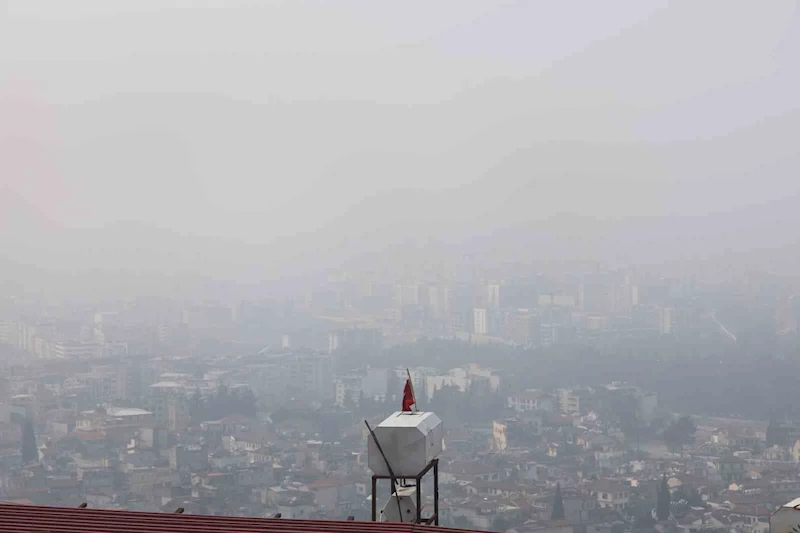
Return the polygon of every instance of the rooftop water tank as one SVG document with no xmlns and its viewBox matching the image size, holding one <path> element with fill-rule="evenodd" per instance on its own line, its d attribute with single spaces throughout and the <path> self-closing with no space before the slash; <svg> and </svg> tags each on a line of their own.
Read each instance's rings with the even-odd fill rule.
<svg viewBox="0 0 800 533">
<path fill-rule="evenodd" d="M 375 435 L 396 477 L 401 478 L 416 478 L 432 460 L 438 457 L 442 450 L 443 429 L 441 420 L 432 412 L 395 412 L 374 428 Z M 368 436 L 368 465 L 373 474 L 379 476 L 389 476 L 390 474 L 385 461 L 371 436 Z"/>
<path fill-rule="evenodd" d="M 787 503 L 775 511 L 771 516 L 769 520 L 769 529 L 770 533 L 795 533 L 800 531 L 800 497 Z"/>
</svg>

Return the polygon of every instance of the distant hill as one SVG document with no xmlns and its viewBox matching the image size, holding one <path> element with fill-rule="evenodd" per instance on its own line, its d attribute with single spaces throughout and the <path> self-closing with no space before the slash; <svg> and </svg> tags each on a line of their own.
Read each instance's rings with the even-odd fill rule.
<svg viewBox="0 0 800 533">
<path fill-rule="evenodd" d="M 727 137 L 658 145 L 547 140 L 547 126 L 525 116 L 457 144 L 443 142 L 427 152 L 424 145 L 449 123 L 468 125 L 468 114 L 476 102 L 461 96 L 452 107 L 425 106 L 411 109 L 360 102 L 295 102 L 269 107 L 212 95 L 129 95 L 59 110 L 59 130 L 68 144 L 61 147 L 35 146 L 23 140 L 4 144 L 6 150 L 28 150 L 32 159 L 53 159 L 52 164 L 36 163 L 42 187 L 47 187 L 47 171 L 61 172 L 64 183 L 82 185 L 90 175 L 99 206 L 112 222 L 100 229 L 61 229 L 8 189 L 0 189 L 0 243 L 7 272 L 86 270 L 171 276 L 193 271 L 218 279 L 254 280 L 310 275 L 347 262 L 412 261 L 433 251 L 454 262 L 466 251 L 504 249 L 524 258 L 589 258 L 614 263 L 695 264 L 712 259 L 719 265 L 735 261 L 784 272 L 798 271 L 798 205 L 800 155 L 795 146 L 800 123 L 800 113 L 771 118 Z M 247 189 L 225 192 L 247 200 L 253 211 L 221 212 L 200 193 L 205 183 L 223 183 L 230 175 L 251 180 L 291 180 L 296 176 L 324 176 L 329 178 L 304 196 L 286 200 L 269 194 L 251 199 Z M 404 186 L 364 197 L 348 176 L 363 176 L 403 185 L 405 177 L 445 176 L 466 186 L 423 191 Z M 180 219 L 182 212 L 203 213 L 193 231 L 163 229 L 137 222 L 160 216 Z M 289 215 L 308 212 L 312 205 L 324 207 L 327 221 L 299 229 L 282 223 Z M 219 238 L 207 237 L 228 216 L 247 233 Z M 385 139 L 384 148 L 358 150 L 358 142 L 365 134 Z M 430 125 L 432 130 L 409 135 L 419 124 Z M 286 152 L 289 147 L 309 146 L 308 153 Z M 115 206 L 125 206 L 125 213 L 115 217 Z M 254 239 L 263 230 L 264 240 Z"/>
</svg>

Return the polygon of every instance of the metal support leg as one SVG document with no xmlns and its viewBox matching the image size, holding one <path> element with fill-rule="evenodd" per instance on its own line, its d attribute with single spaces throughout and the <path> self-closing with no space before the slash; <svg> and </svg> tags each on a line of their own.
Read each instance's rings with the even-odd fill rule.
<svg viewBox="0 0 800 533">
<path fill-rule="evenodd" d="M 371 513 L 372 521 L 375 522 L 377 521 L 377 509 L 376 504 L 377 496 L 376 492 L 377 484 L 377 479 L 374 475 L 372 478 L 372 494 L 371 509 Z"/>
<path fill-rule="evenodd" d="M 419 524 L 422 522 L 422 505 L 421 488 L 421 484 L 422 476 L 418 476 L 416 479 L 416 505 L 417 509 L 416 514 L 416 523 Z"/>
<path fill-rule="evenodd" d="M 438 526 L 439 524 L 439 487 L 438 464 L 438 459 L 435 459 L 433 467 L 434 487 L 434 509 L 435 525 Z"/>
</svg>

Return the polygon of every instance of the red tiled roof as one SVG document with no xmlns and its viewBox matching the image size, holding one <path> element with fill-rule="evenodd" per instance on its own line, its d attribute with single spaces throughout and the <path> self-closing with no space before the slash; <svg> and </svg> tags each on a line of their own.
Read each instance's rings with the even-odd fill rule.
<svg viewBox="0 0 800 533">
<path fill-rule="evenodd" d="M 416 533 L 455 532 L 451 529 L 401 523 L 393 524 L 373 522 L 250 518 L 158 513 L 149 513 L 128 511 L 28 506 L 24 505 L 5 504 L 0 506 L 0 533 L 120 533 L 255 533 Z"/>
</svg>

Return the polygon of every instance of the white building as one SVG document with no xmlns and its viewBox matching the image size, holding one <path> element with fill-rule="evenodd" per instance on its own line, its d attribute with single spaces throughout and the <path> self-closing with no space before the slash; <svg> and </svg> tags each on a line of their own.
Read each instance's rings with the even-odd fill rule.
<svg viewBox="0 0 800 533">
<path fill-rule="evenodd" d="M 328 353 L 331 354 L 339 349 L 340 339 L 337 331 L 330 331 L 328 337 Z"/>
<path fill-rule="evenodd" d="M 437 369 L 430 367 L 412 367 L 408 369 L 404 368 L 395 368 L 393 371 L 397 379 L 400 383 L 405 384 L 409 373 L 416 393 L 419 394 L 423 391 L 426 391 L 426 381 L 428 377 L 437 375 Z M 402 388 L 397 391 L 387 391 L 388 396 L 402 395 Z"/>
<path fill-rule="evenodd" d="M 537 302 L 539 307 L 549 307 L 574 308 L 576 305 L 576 296 L 559 294 L 555 295 L 551 294 L 542 294 L 538 296 Z"/>
<path fill-rule="evenodd" d="M 630 501 L 631 489 L 629 485 L 608 479 L 600 479 L 589 485 L 589 492 L 592 497 L 596 498 L 598 505 L 602 508 L 610 508 L 620 510 L 627 508 Z"/>
<path fill-rule="evenodd" d="M 334 379 L 335 401 L 338 406 L 343 406 L 348 398 L 357 403 L 362 395 L 366 398 L 382 401 L 386 396 L 387 392 L 388 372 L 386 368 L 370 368 L 362 375 L 356 374 L 344 376 L 339 376 Z M 402 391 L 397 391 L 398 395 Z"/>
<path fill-rule="evenodd" d="M 335 399 L 336 406 L 344 407 L 349 400 L 356 404 L 358 403 L 362 392 L 362 376 L 341 376 L 334 379 Z"/>
<path fill-rule="evenodd" d="M 558 339 L 557 330 L 557 325 L 550 323 L 545 324 L 540 324 L 540 345 L 543 347 L 547 347 L 551 346 L 556 343 Z"/>
<path fill-rule="evenodd" d="M 393 302 L 395 306 L 400 307 L 411 305 L 419 305 L 420 301 L 419 297 L 420 289 L 420 283 L 406 283 L 408 284 L 397 283 L 394 288 Z"/>
<path fill-rule="evenodd" d="M 427 304 L 434 318 L 442 318 L 448 314 L 450 309 L 449 302 L 449 290 L 447 287 L 439 285 L 436 285 L 427 287 L 427 296 L 428 294 Z"/>
<path fill-rule="evenodd" d="M 103 346 L 99 344 L 79 342 L 57 342 L 55 343 L 50 343 L 49 350 L 49 358 L 68 359 L 91 359 L 103 356 Z"/>
<path fill-rule="evenodd" d="M 488 314 L 487 309 L 483 308 L 473 308 L 473 333 L 477 335 L 487 335 L 488 331 Z"/>
<path fill-rule="evenodd" d="M 17 339 L 17 325 L 15 322 L 7 321 L 0 321 L 0 343 L 10 345 L 16 345 Z"/>
<path fill-rule="evenodd" d="M 565 414 L 574 415 L 580 413 L 580 396 L 571 389 L 562 388 L 556 391 L 556 398 L 558 403 L 558 407 L 561 412 Z"/>
<path fill-rule="evenodd" d="M 662 335 L 672 333 L 674 326 L 674 308 L 670 307 L 667 307 L 662 310 L 661 325 L 660 331 Z"/>
<path fill-rule="evenodd" d="M 446 386 L 455 386 L 462 392 L 473 386 L 485 385 L 489 391 L 494 392 L 499 388 L 500 380 L 499 375 L 490 369 L 481 368 L 475 364 L 471 364 L 465 368 L 456 368 L 449 370 L 447 374 L 439 375 L 429 375 L 425 377 L 425 385 L 424 390 L 427 398 L 430 399 L 434 394 L 436 389 L 442 388 Z"/>
<path fill-rule="evenodd" d="M 494 309 L 498 309 L 500 306 L 500 285 L 495 283 L 491 283 L 487 285 L 487 297 L 488 307 Z"/>
<path fill-rule="evenodd" d="M 555 407 L 555 402 L 553 397 L 541 391 L 535 390 L 528 390 L 508 396 L 508 407 L 512 408 L 519 412 L 539 410 L 553 412 Z"/>
</svg>

